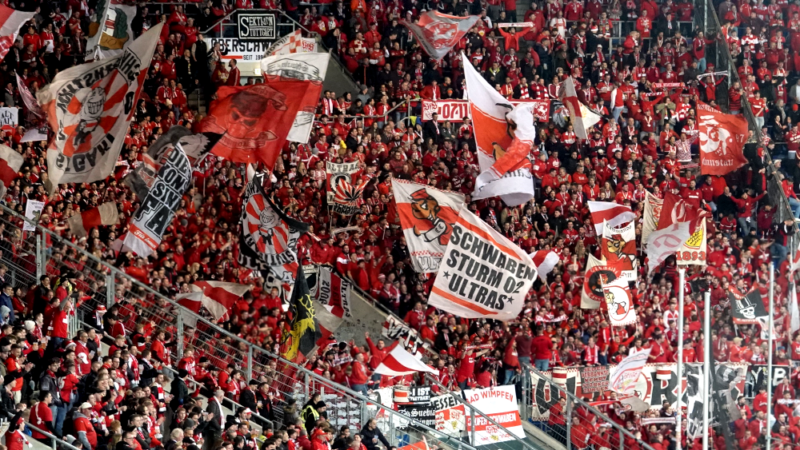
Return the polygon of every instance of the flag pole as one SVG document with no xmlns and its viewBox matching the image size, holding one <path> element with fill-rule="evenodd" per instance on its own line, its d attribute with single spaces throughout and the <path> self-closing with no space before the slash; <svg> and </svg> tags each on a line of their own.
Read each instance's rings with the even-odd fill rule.
<svg viewBox="0 0 800 450">
<path fill-rule="evenodd" d="M 711 313 L 710 304 L 710 292 L 706 291 L 704 295 L 704 372 L 702 385 L 704 394 L 707 400 L 703 402 L 703 449 L 709 449 L 709 415 L 710 411 L 709 398 L 710 386 L 709 379 L 711 372 L 711 348 L 710 317 Z"/>
<path fill-rule="evenodd" d="M 678 309 L 678 349 L 677 372 L 678 379 L 677 388 L 677 412 L 676 449 L 681 450 L 682 434 L 682 380 L 684 379 L 683 372 L 683 337 L 685 282 L 685 268 L 679 268 L 678 298 L 679 302 Z"/>
<path fill-rule="evenodd" d="M 767 335 L 768 337 L 767 380 L 767 424 L 769 425 L 772 407 L 772 386 L 773 350 L 773 330 L 774 292 L 774 264 L 770 263 L 769 268 L 769 314 Z M 771 450 L 771 432 L 768 432 L 766 439 L 766 450 Z"/>
</svg>

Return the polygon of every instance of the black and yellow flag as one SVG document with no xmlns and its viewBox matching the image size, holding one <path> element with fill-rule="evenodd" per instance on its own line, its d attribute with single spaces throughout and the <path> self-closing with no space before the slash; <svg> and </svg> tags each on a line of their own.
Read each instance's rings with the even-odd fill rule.
<svg viewBox="0 0 800 450">
<path fill-rule="evenodd" d="M 296 276 L 290 304 L 292 316 L 291 330 L 285 335 L 282 347 L 282 356 L 286 359 L 293 361 L 300 359 L 300 354 L 304 357 L 312 352 L 321 336 L 321 331 L 316 319 L 314 307 L 303 269 L 303 265 L 299 265 Z"/>
</svg>

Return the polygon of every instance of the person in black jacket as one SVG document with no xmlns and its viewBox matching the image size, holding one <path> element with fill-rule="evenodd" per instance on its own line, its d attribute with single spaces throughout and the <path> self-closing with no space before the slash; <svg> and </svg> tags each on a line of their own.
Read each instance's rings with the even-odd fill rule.
<svg viewBox="0 0 800 450">
<path fill-rule="evenodd" d="M 257 401 L 256 394 L 253 390 L 258 384 L 257 380 L 250 380 L 247 386 L 241 391 L 239 399 L 239 403 L 246 408 L 250 409 L 252 412 L 260 414 L 260 410 Z"/>
<path fill-rule="evenodd" d="M 379 450 L 379 443 L 382 443 L 388 450 L 391 446 L 378 427 L 376 422 L 374 419 L 370 419 L 362 429 L 360 433 L 362 437 L 362 444 L 369 450 Z"/>
<path fill-rule="evenodd" d="M 189 397 L 189 391 L 185 381 L 188 376 L 188 372 L 184 369 L 179 369 L 176 378 L 171 383 L 171 388 L 170 392 L 173 397 L 170 402 L 170 408 L 175 412 L 181 405 L 182 407 Z"/>
</svg>

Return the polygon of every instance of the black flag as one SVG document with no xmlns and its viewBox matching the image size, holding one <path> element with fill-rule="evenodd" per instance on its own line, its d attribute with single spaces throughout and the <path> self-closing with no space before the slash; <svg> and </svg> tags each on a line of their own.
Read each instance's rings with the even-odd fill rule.
<svg viewBox="0 0 800 450">
<path fill-rule="evenodd" d="M 303 268 L 301 264 L 297 271 L 291 298 L 290 306 L 293 319 L 290 332 L 284 337 L 282 356 L 291 361 L 303 360 L 300 355 L 304 357 L 312 352 L 321 336 L 321 331 L 315 316 L 315 311 Z"/>
<path fill-rule="evenodd" d="M 754 324 L 759 323 L 758 318 L 768 316 L 760 292 L 754 289 L 744 295 L 734 288 L 729 293 L 729 299 L 731 306 L 732 319 L 735 324 Z"/>
</svg>

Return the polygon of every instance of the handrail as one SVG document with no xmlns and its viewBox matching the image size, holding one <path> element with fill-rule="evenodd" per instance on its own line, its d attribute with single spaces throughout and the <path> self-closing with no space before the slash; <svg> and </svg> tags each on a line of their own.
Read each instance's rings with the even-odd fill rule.
<svg viewBox="0 0 800 450">
<path fill-rule="evenodd" d="M 359 400 L 365 404 L 374 406 L 403 421 L 413 423 L 415 427 L 427 432 L 431 436 L 445 436 L 441 438 L 437 437 L 440 442 L 453 442 L 464 448 L 475 450 L 475 448 L 456 438 L 437 431 L 411 418 L 392 410 L 345 386 L 338 384 L 334 380 L 327 379 L 292 362 L 284 359 L 264 348 L 258 347 L 243 339 L 230 333 L 167 297 L 166 297 L 114 267 L 85 251 L 58 235 L 10 209 L 5 205 L 0 204 L 0 210 L 15 218 L 23 220 L 40 231 L 48 234 L 52 237 L 54 242 L 64 243 L 92 261 L 99 263 L 102 267 L 106 267 L 114 273 L 140 287 L 144 288 L 154 296 L 165 300 L 182 313 L 186 313 L 213 328 L 214 332 L 226 335 L 240 343 L 244 343 L 252 356 L 254 349 L 270 357 L 295 370 L 298 374 L 302 374 L 324 385 L 331 386 L 335 391 L 346 394 L 355 399 Z M 182 336 L 177 342 L 182 345 Z M 252 372 L 247 377 L 252 379 Z M 248 365 L 252 365 L 252 359 Z"/>
<path fill-rule="evenodd" d="M 564 393 L 568 401 L 568 411 L 570 405 L 569 400 L 578 405 L 585 408 L 608 423 L 619 432 L 637 441 L 638 445 L 646 450 L 654 450 L 650 445 L 638 438 L 629 431 L 615 422 L 603 413 L 597 409 L 563 388 L 556 383 L 552 379 L 536 369 L 532 365 L 525 363 L 521 363 L 527 376 L 523 377 L 530 383 L 530 373 L 534 373 L 539 377 L 550 381 L 550 389 L 555 389 L 560 392 Z M 569 428 L 571 425 L 571 417 L 567 417 L 565 410 L 565 422 Z M 532 388 L 529 395 L 534 395 Z M 569 434 L 567 437 L 569 443 Z M 619 444 L 622 446 L 622 442 Z"/>
<path fill-rule="evenodd" d="M 25 423 L 27 427 L 31 429 L 48 437 L 51 441 L 51 448 L 54 450 L 56 449 L 56 442 L 60 445 L 64 446 L 70 450 L 81 450 L 76 447 L 59 438 L 54 435 L 31 424 L 30 422 L 26 421 Z M 40 443 L 41 441 L 36 440 Z"/>
</svg>

